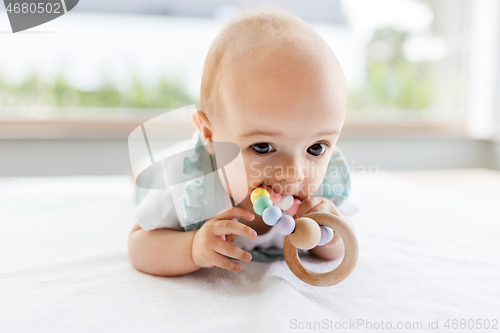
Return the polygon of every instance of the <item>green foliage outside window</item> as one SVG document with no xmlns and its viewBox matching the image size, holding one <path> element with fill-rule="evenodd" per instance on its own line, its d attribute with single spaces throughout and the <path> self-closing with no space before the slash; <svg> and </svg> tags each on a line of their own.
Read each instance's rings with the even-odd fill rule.
<svg viewBox="0 0 500 333">
<path fill-rule="evenodd" d="M 396 118 L 402 116 L 419 116 L 432 107 L 435 101 L 438 86 L 435 75 L 436 64 L 429 62 L 412 62 L 404 56 L 403 45 L 409 33 L 387 28 L 383 28 L 376 31 L 368 46 L 366 56 L 367 63 L 366 80 L 363 85 L 351 88 L 348 93 L 348 108 L 350 114 L 357 115 L 364 119 L 368 116 L 376 114 L 376 110 L 385 110 L 385 117 Z M 100 88 L 93 91 L 85 91 L 72 87 L 61 73 L 51 82 L 42 81 L 38 74 L 33 73 L 20 85 L 9 84 L 2 80 L 0 72 L 0 107 L 37 107 L 90 108 L 109 108 L 111 113 L 113 108 L 130 109 L 126 112 L 134 112 L 133 109 L 162 108 L 176 108 L 192 104 L 198 105 L 198 98 L 190 95 L 179 80 L 162 78 L 151 85 L 145 85 L 135 76 L 129 89 L 122 91 L 113 86 L 108 79 L 104 79 Z"/>
<path fill-rule="evenodd" d="M 20 85 L 9 84 L 0 78 L 0 107 L 31 107 L 89 107 L 112 108 L 175 108 L 196 103 L 196 99 L 188 93 L 180 81 L 172 79 L 159 79 L 152 85 L 144 85 L 136 76 L 132 81 L 131 87 L 124 91 L 119 90 L 106 79 L 99 89 L 91 91 L 86 91 L 72 87 L 64 78 L 62 74 L 58 75 L 54 80 L 48 82 L 42 80 L 38 74 L 32 72 Z"/>
<path fill-rule="evenodd" d="M 403 44 L 408 36 L 407 33 L 388 28 L 384 28 L 376 31 L 368 46 L 367 55 L 367 64 L 366 81 L 364 85 L 349 90 L 349 110 L 371 110 L 376 109 L 397 110 L 416 113 L 431 108 L 434 102 L 437 86 L 432 64 L 428 62 L 413 63 L 406 58 L 403 53 Z"/>
</svg>

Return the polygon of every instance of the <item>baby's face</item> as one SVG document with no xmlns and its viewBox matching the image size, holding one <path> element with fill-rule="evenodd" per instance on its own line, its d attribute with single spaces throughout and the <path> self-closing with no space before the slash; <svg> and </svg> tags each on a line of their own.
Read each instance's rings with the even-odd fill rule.
<svg viewBox="0 0 500 333">
<path fill-rule="evenodd" d="M 264 184 L 270 185 L 275 192 L 285 195 L 292 195 L 303 201 L 314 193 L 322 183 L 334 147 L 337 141 L 345 119 L 346 102 L 345 81 L 340 66 L 319 61 L 313 61 L 279 52 L 263 55 L 258 58 L 246 59 L 231 63 L 221 82 L 221 94 L 225 108 L 222 120 L 213 125 L 213 141 L 222 141 L 236 143 L 241 149 L 245 164 L 249 195 L 255 188 Z M 251 210 L 252 205 L 249 196 L 239 205 Z"/>
</svg>

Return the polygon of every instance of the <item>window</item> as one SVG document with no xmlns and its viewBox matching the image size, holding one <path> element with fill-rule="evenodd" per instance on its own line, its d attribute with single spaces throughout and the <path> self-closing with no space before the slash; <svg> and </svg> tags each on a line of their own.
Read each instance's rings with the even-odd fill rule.
<svg viewBox="0 0 500 333">
<path fill-rule="evenodd" d="M 38 121 L 53 119 L 76 121 L 91 119 L 118 121 L 125 119 L 146 119 L 172 108 L 198 103 L 199 90 L 204 59 L 211 43 L 226 19 L 245 6 L 243 1 L 228 1 L 222 6 L 216 1 L 105 1 L 90 0 L 80 3 L 68 16 L 14 36 L 3 35 L 0 56 L 0 120 L 19 119 Z M 408 122 L 475 123 L 476 133 L 491 133 L 483 128 L 494 119 L 498 120 L 498 97 L 499 59 L 498 52 L 499 28 L 492 29 L 490 24 L 498 23 L 498 4 L 493 0 L 475 1 L 467 0 L 324 0 L 283 2 L 277 0 L 261 2 L 277 5 L 304 18 L 321 34 L 336 54 L 344 69 L 349 87 L 348 122 L 395 123 Z M 470 118 L 471 99 L 482 98 L 483 108 L 489 109 Z M 8 19 L 4 11 L 0 16 L 0 30 L 9 31 Z M 481 82 L 479 75 L 487 75 L 487 82 Z M 488 83 L 488 97 L 482 88 Z M 479 42 L 474 36 L 483 36 Z"/>
</svg>

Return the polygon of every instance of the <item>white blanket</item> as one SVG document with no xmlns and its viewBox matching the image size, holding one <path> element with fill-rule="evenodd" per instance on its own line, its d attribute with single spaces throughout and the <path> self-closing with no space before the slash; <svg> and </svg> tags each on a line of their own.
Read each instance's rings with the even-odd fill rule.
<svg viewBox="0 0 500 333">
<path fill-rule="evenodd" d="M 452 319 L 485 320 L 500 320 L 500 174 L 482 169 L 445 172 L 379 173 L 370 177 L 353 174 L 353 199 L 361 209 L 353 218 L 360 246 L 360 257 L 355 271 L 340 284 L 330 287 L 314 287 L 297 280 L 284 261 L 271 263 L 246 262 L 242 272 L 230 272 L 219 268 L 203 269 L 181 277 L 170 278 L 149 276 L 132 269 L 127 257 L 127 235 L 133 224 L 133 185 L 127 176 L 0 179 L 0 332 L 258 332 L 303 331 L 309 327 L 322 331 L 333 331 L 342 324 L 345 330 L 371 331 L 382 325 L 422 325 L 424 331 L 438 319 L 439 331 L 452 331 Z M 305 265 L 318 271 L 330 269 L 339 263 L 304 259 Z M 449 318 L 450 330 L 444 326 Z"/>
</svg>

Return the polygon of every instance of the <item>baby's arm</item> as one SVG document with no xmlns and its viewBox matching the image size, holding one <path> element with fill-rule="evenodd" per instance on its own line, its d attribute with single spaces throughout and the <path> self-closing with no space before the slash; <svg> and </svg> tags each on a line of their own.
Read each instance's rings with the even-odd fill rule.
<svg viewBox="0 0 500 333">
<path fill-rule="evenodd" d="M 168 276 L 177 276 L 189 273 L 204 267 L 210 268 L 216 266 L 237 272 L 243 269 L 241 265 L 226 257 L 227 256 L 247 262 L 251 260 L 251 254 L 232 244 L 237 234 L 253 240 L 256 236 L 255 231 L 244 224 L 231 220 L 235 218 L 242 218 L 250 221 L 255 217 L 247 210 L 240 208 L 234 207 L 223 211 L 205 222 L 199 230 L 185 232 L 168 229 L 161 229 L 146 231 L 136 225 L 131 232 L 129 238 L 129 257 L 132 264 L 137 270 L 153 275 Z"/>
<path fill-rule="evenodd" d="M 148 231 L 143 230 L 137 223 L 130 233 L 128 243 L 129 257 L 133 267 L 142 272 L 154 275 L 167 276 L 176 276 L 186 274 L 194 271 L 200 268 L 194 264 L 192 256 L 192 247 L 195 231 L 186 232 L 169 229 L 160 229 Z"/>
</svg>

